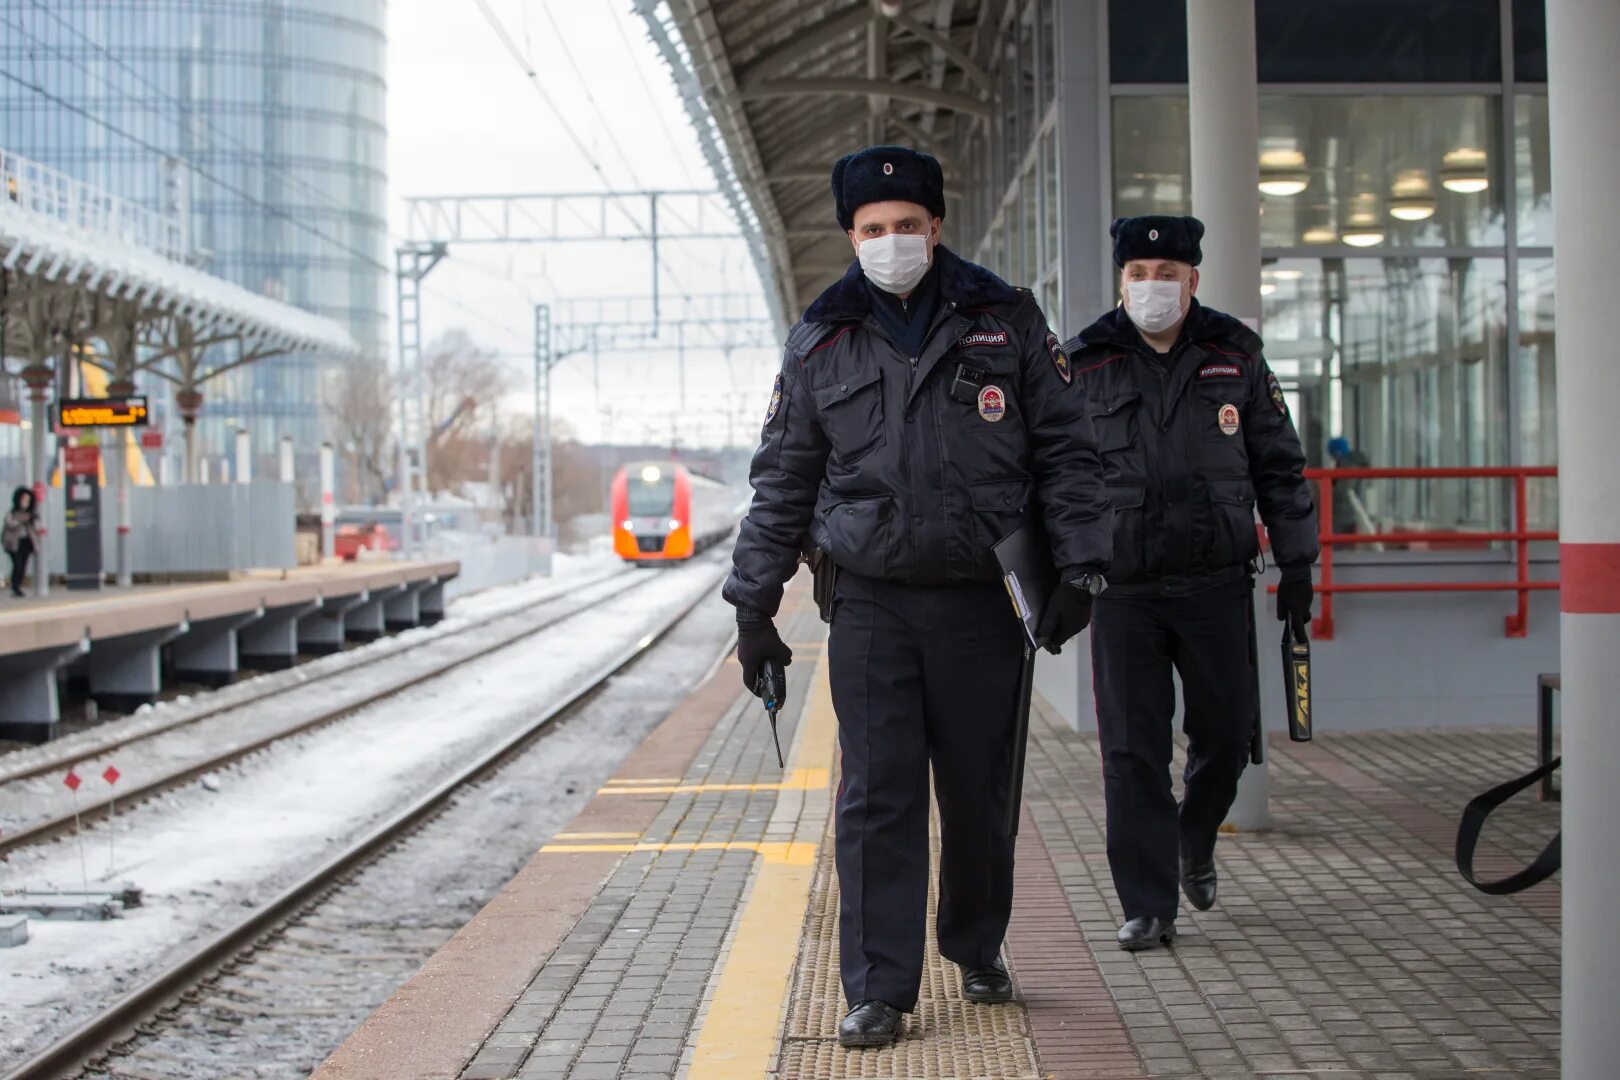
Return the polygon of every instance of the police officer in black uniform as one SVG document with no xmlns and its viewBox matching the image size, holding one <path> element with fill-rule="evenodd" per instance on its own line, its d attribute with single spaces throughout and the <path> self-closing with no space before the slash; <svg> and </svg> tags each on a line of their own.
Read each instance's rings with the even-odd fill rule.
<svg viewBox="0 0 1620 1080">
<path fill-rule="evenodd" d="M 755 495 L 740 532 L 724 596 L 738 609 L 738 655 L 749 690 L 766 661 L 792 658 L 771 622 L 806 539 L 835 566 L 828 669 L 840 734 L 842 781 L 837 808 L 841 964 L 848 1011 L 838 1035 L 846 1047 L 892 1043 L 917 999 L 922 971 L 929 849 L 929 766 L 940 810 L 942 851 L 938 913 L 939 950 L 962 968 L 965 998 L 984 1003 L 1011 1000 L 1011 984 L 999 955 L 1012 903 L 1013 838 L 1004 835 L 1023 636 L 999 577 L 990 546 L 1031 518 L 1044 526 L 1061 579 L 1041 627 L 1053 649 L 1085 627 L 1108 560 L 1112 522 L 1082 395 L 1065 356 L 1032 297 L 938 244 L 945 209 L 941 168 L 933 157 L 899 146 L 874 146 L 838 160 L 831 175 L 835 210 L 858 255 L 846 274 L 812 303 L 790 333 L 750 475 Z"/>
<path fill-rule="evenodd" d="M 1111 229 L 1124 302 L 1066 345 L 1083 385 L 1115 515 L 1109 590 L 1096 603 L 1092 631 L 1094 682 L 1105 777 L 1108 857 L 1126 920 L 1117 937 L 1122 949 L 1144 949 L 1173 940 L 1178 882 L 1195 909 L 1208 910 L 1216 899 L 1216 834 L 1235 797 L 1259 710 L 1252 652 L 1252 570 L 1260 555 L 1253 513 L 1257 504 L 1281 573 L 1277 612 L 1302 630 L 1312 606 L 1311 567 L 1318 554 L 1316 517 L 1299 439 L 1258 335 L 1233 317 L 1198 304 L 1201 222 L 1191 217 L 1151 216 L 1116 220 Z M 1172 668 L 1181 675 L 1188 746 L 1184 797 L 1178 809 L 1170 777 L 1174 699 Z"/>
</svg>

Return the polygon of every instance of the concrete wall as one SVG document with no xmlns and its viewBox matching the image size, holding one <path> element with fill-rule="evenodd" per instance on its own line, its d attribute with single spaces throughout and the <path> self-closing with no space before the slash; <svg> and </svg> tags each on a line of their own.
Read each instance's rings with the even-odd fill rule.
<svg viewBox="0 0 1620 1080">
<path fill-rule="evenodd" d="M 1335 601 L 1334 640 L 1313 642 L 1313 711 L 1316 730 L 1324 732 L 1490 725 L 1532 727 L 1536 713 L 1536 675 L 1559 670 L 1558 592 L 1532 593 L 1527 637 L 1505 637 L 1503 617 L 1517 609 L 1515 593 L 1340 594 Z M 1408 581 L 1508 581 L 1515 575 L 1509 553 L 1403 553 L 1340 555 L 1335 562 L 1335 582 Z M 1036 687 L 1078 731 L 1095 730 L 1088 631 L 1056 657 L 1043 654 L 1037 668 Z M 1268 730 L 1286 731 L 1279 645 L 1281 627 L 1275 618 L 1274 599 L 1257 589 L 1261 703 Z M 1531 578 L 1556 579 L 1558 561 L 1549 554 L 1533 558 Z"/>
</svg>

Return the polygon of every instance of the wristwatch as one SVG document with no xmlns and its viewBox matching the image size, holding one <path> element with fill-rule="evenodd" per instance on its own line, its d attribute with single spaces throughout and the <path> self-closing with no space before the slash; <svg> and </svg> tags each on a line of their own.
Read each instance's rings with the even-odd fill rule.
<svg viewBox="0 0 1620 1080">
<path fill-rule="evenodd" d="M 1106 589 L 1106 581 L 1102 574 L 1092 571 L 1087 571 L 1080 576 L 1071 580 L 1071 584 L 1087 592 L 1094 598 L 1101 594 Z"/>
</svg>

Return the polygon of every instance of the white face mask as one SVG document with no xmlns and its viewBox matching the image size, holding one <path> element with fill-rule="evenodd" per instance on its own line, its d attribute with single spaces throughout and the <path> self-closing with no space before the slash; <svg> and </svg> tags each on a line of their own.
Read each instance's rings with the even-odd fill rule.
<svg viewBox="0 0 1620 1080">
<path fill-rule="evenodd" d="M 1175 325 L 1183 315 L 1182 298 L 1183 283 L 1174 281 L 1133 281 L 1126 284 L 1126 307 L 1129 318 L 1143 331 L 1149 333 L 1160 333 Z"/>
<path fill-rule="evenodd" d="M 893 233 L 860 241 L 857 250 L 858 258 L 864 274 L 878 287 L 893 294 L 909 293 L 919 284 L 930 266 L 930 255 L 927 235 Z"/>
</svg>

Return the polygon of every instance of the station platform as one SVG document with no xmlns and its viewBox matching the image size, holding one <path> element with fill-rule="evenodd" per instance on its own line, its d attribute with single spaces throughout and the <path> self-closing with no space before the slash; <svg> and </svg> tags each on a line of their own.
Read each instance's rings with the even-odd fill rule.
<svg viewBox="0 0 1620 1080">
<path fill-rule="evenodd" d="M 0 737 L 36 742 L 51 738 L 61 720 L 56 685 L 60 669 L 82 670 L 90 697 L 121 712 L 158 699 L 167 678 L 221 686 L 244 667 L 268 671 L 292 666 L 298 655 L 333 652 L 350 640 L 370 640 L 391 631 L 437 621 L 444 615 L 444 585 L 459 573 L 459 564 L 452 561 L 324 563 L 295 569 L 244 571 L 224 580 L 75 591 L 57 587 L 45 598 L 6 599 L 0 606 Z"/>
<path fill-rule="evenodd" d="M 795 652 L 782 731 L 788 766 L 779 770 L 759 703 L 742 692 L 732 659 L 665 719 L 567 828 L 548 841 L 509 885 L 316 1070 L 318 1080 L 370 1078 L 812 1080 L 849 1077 L 988 1080 L 1281 1077 L 1390 1080 L 1508 1077 L 1552 1080 L 1558 1076 L 1560 887 L 1556 878 L 1516 897 L 1486 897 L 1463 884 L 1450 861 L 1458 813 L 1469 797 L 1534 761 L 1534 736 L 1500 729 L 1322 735 L 1310 745 L 1271 744 L 1272 829 L 1222 838 L 1220 905 L 1204 914 L 1183 907 L 1173 948 L 1122 953 L 1113 940 L 1121 915 L 1105 859 L 1100 761 L 1095 735 L 1074 732 L 1038 700 L 1032 726 L 1013 920 L 1005 948 L 1018 1001 L 988 1008 L 963 1002 L 957 972 L 929 946 L 922 998 L 895 1047 L 844 1051 L 835 1040 L 841 1014 L 831 820 L 837 781 L 836 726 L 826 679 L 823 630 L 804 589 L 792 590 L 779 624 Z M 1558 828 L 1557 804 L 1513 804 L 1480 847 L 1480 867 L 1523 865 Z"/>
</svg>

